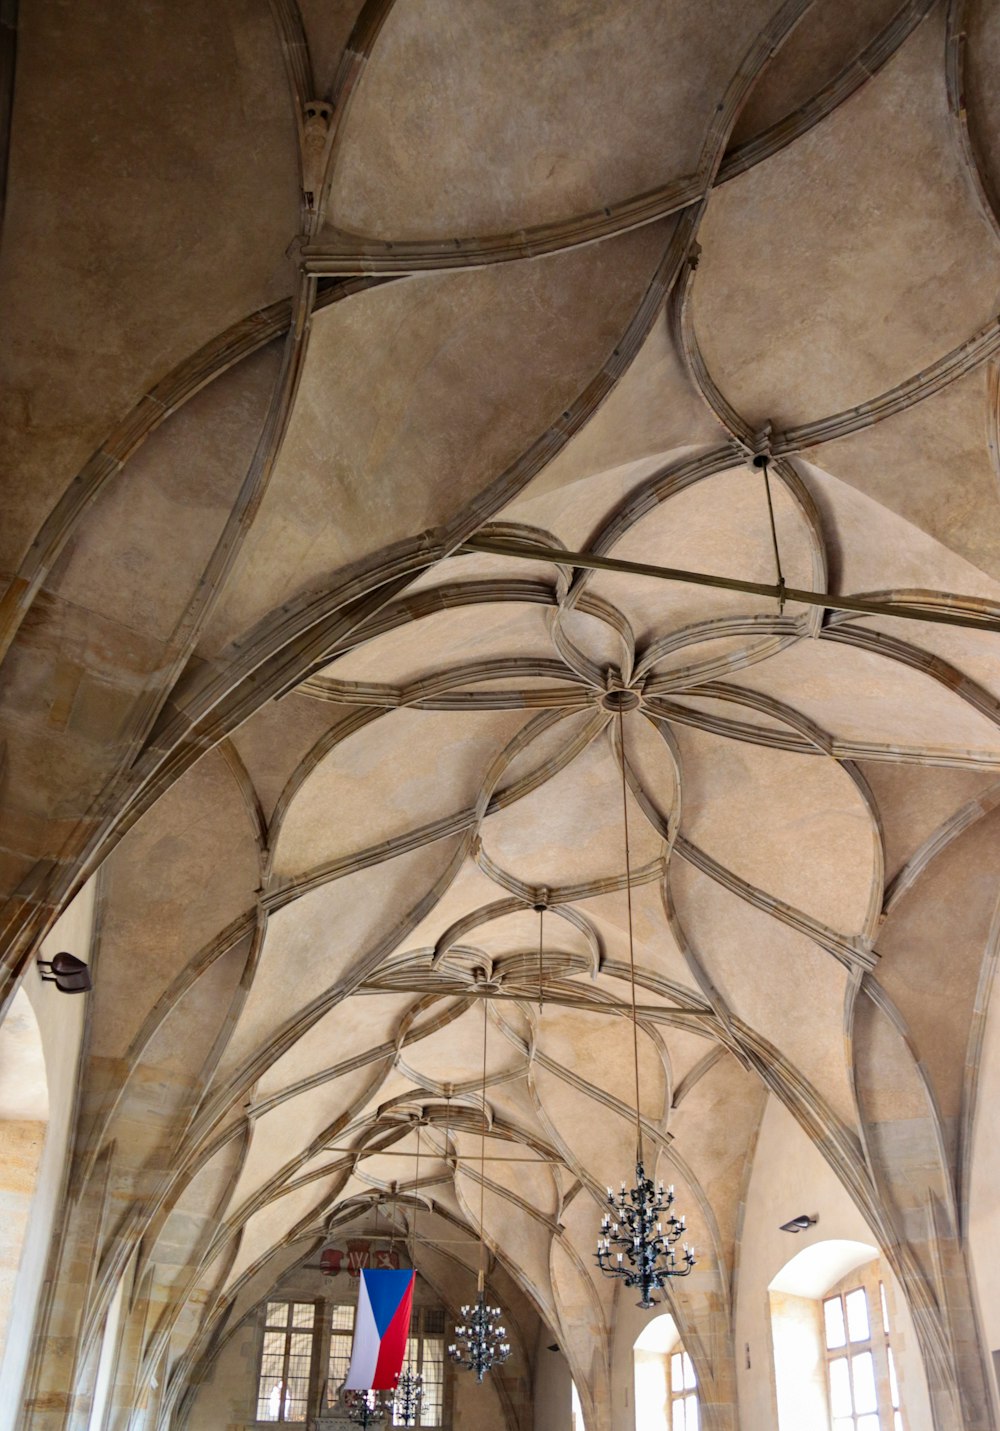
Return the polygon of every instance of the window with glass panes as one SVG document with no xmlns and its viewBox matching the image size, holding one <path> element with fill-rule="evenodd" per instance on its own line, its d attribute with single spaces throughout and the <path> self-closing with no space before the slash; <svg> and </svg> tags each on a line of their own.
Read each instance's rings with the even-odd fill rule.
<svg viewBox="0 0 1000 1431">
<path fill-rule="evenodd" d="M 864 1279 L 869 1283 L 838 1291 L 823 1300 L 823 1311 L 832 1431 L 905 1431 L 897 1377 L 890 1344 L 889 1312 L 884 1285 L 878 1281 L 877 1322 L 872 1319 L 872 1295 L 876 1287 L 872 1279 Z"/>
<path fill-rule="evenodd" d="M 256 1420 L 267 1422 L 305 1422 L 307 1416 L 309 1385 L 316 1306 L 310 1302 L 268 1302 L 266 1306 L 258 1387 Z"/>
<path fill-rule="evenodd" d="M 443 1425 L 445 1352 L 445 1312 L 437 1308 L 414 1308 L 404 1364 L 422 1376 L 422 1391 L 418 1424 L 423 1427 L 439 1427 Z M 325 1401 L 329 1408 L 337 1404 L 341 1387 L 348 1374 L 353 1333 L 355 1308 L 353 1304 L 331 1306 L 331 1324 Z M 401 1424 L 394 1412 L 392 1425 Z"/>
<path fill-rule="evenodd" d="M 330 1338 L 325 1399 L 327 1407 L 333 1407 L 337 1402 L 339 1391 L 348 1374 L 353 1335 L 355 1304 L 334 1304 L 330 1309 Z"/>
<path fill-rule="evenodd" d="M 686 1351 L 678 1350 L 670 1355 L 669 1383 L 670 1431 L 698 1431 L 699 1419 L 696 1375 L 691 1360 Z"/>
<path fill-rule="evenodd" d="M 438 1427 L 443 1426 L 445 1345 L 445 1313 L 441 1308 L 414 1308 L 411 1323 L 411 1335 L 407 1344 L 405 1365 L 422 1377 L 420 1411 L 417 1424 L 423 1427 Z M 392 1425 L 403 1424 L 394 1411 Z"/>
</svg>

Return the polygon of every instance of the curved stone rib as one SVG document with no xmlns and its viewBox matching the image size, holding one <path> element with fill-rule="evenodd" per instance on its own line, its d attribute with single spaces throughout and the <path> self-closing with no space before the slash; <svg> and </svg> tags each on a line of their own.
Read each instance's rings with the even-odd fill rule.
<svg viewBox="0 0 1000 1431">
<path fill-rule="evenodd" d="M 604 670 L 593 661 L 568 637 L 563 628 L 563 610 L 558 608 L 549 614 L 549 630 L 554 647 L 565 664 L 578 678 L 593 690 L 600 690 L 604 683 Z"/>
<path fill-rule="evenodd" d="M 280 880 L 261 895 L 261 905 L 270 912 L 282 907 L 310 890 L 357 871 L 396 857 L 438 840 L 467 831 L 477 831 L 483 818 L 522 799 L 569 763 L 593 739 L 593 728 L 600 728 L 607 718 L 603 712 L 592 718 L 562 751 L 502 790 L 495 790 L 496 784 L 517 755 L 552 726 L 575 712 L 558 709 L 535 716 L 508 744 L 493 763 L 482 788 L 491 792 L 483 803 L 482 791 L 474 805 L 424 824 L 368 847 L 320 864 L 298 876 Z"/>
<path fill-rule="evenodd" d="M 737 741 L 803 754 L 818 755 L 824 753 L 814 742 L 792 733 L 728 719 L 715 715 L 710 715 L 662 698 L 647 702 L 646 715 L 655 722 L 674 722 Z"/>
<path fill-rule="evenodd" d="M 141 757 L 132 766 L 123 789 L 109 793 L 104 803 L 121 811 L 117 817 L 126 827 L 206 748 L 230 732 L 265 701 L 294 687 L 327 662 L 339 642 L 405 588 L 413 575 L 457 547 L 488 516 L 508 503 L 595 411 L 638 352 L 675 279 L 699 215 L 679 224 L 623 338 L 595 377 L 557 421 L 482 494 L 439 531 L 396 544 L 347 572 L 331 591 L 295 603 L 260 622 L 247 639 L 232 646 L 220 662 L 196 676 L 184 691 L 179 690 Z M 13 911 L 18 923 L 17 952 L 26 946 L 62 901 L 58 889 L 68 880 L 64 871 L 41 873 L 42 886 L 33 893 L 32 923 L 24 924 L 24 905 Z M 117 836 L 112 821 L 103 816 L 76 868 L 79 877 L 100 860 L 108 840 Z"/>
<path fill-rule="evenodd" d="M 841 934 L 774 896 L 768 894 L 729 870 L 678 833 L 673 849 L 677 855 L 737 896 L 806 936 L 835 957 L 850 971 L 874 969 L 878 956 L 864 937 L 853 938 Z"/>
<path fill-rule="evenodd" d="M 322 863 L 297 876 L 280 879 L 260 896 L 262 906 L 270 915 L 310 892 L 346 876 L 414 851 L 437 841 L 472 831 L 477 823 L 474 807 L 469 807 L 358 851 Z"/>
<path fill-rule="evenodd" d="M 553 606 L 557 603 L 557 595 L 552 583 L 538 578 L 511 577 L 481 577 L 453 580 L 386 603 L 370 617 L 356 626 L 346 638 L 330 646 L 327 664 L 332 664 L 339 657 L 384 634 L 438 612 L 474 605 L 498 602 L 520 602 Z M 301 685 L 316 677 L 305 677 Z M 443 564 L 447 558 L 443 555 L 438 561 Z"/>
<path fill-rule="evenodd" d="M 885 894 L 885 837 L 879 805 L 867 780 L 859 767 L 852 760 L 844 759 L 840 761 L 842 769 L 854 785 L 867 811 L 871 825 L 874 848 L 874 858 L 871 876 L 868 905 L 863 923 L 862 938 L 866 945 L 873 946 L 880 925 Z"/>
<path fill-rule="evenodd" d="M 1000 318 L 995 319 L 950 352 L 882 394 L 835 414 L 770 434 L 770 450 L 775 458 L 787 457 L 866 428 L 906 410 L 938 392 L 1000 353 Z M 698 342 L 690 307 L 691 275 L 697 259 L 689 266 L 683 285 L 675 291 L 671 312 L 687 371 L 707 407 L 748 455 L 755 450 L 756 433 L 725 398 L 707 367 Z M 776 461 L 773 470 L 782 470 Z"/>
<path fill-rule="evenodd" d="M 632 763 L 626 758 L 624 762 L 624 771 L 628 788 L 651 829 L 664 842 L 665 850 L 663 858 L 664 862 L 669 860 L 675 834 L 680 824 L 681 779 L 679 758 L 675 743 L 654 721 L 653 727 L 667 746 L 674 777 L 674 804 L 669 814 L 664 814 L 646 790 Z M 608 729 L 608 736 L 615 762 L 620 767 L 623 761 L 622 743 L 617 722 L 613 722 Z"/>
<path fill-rule="evenodd" d="M 300 9 L 297 0 L 269 0 L 271 12 L 280 37 L 282 53 L 290 88 L 297 125 L 301 128 L 303 111 L 307 102 L 317 96 L 317 88 L 314 76 L 309 45 Z"/>
<path fill-rule="evenodd" d="M 610 876 L 596 880 L 558 887 L 546 886 L 544 890 L 548 906 L 568 904 L 624 889 L 627 885 L 624 873 L 619 876 Z M 505 871 L 487 855 L 480 844 L 474 855 L 482 871 L 502 888 L 508 889 L 525 905 L 530 906 L 541 891 L 539 887 L 527 884 Z M 632 870 L 631 881 L 633 885 L 652 882 L 661 876 L 665 867 L 665 856 L 661 856 L 648 864 Z"/>
<path fill-rule="evenodd" d="M 257 845 L 262 878 L 266 872 L 267 856 L 267 821 L 260 798 L 251 776 L 240 754 L 232 740 L 227 739 L 220 743 L 219 749 L 238 787 L 246 809 L 250 825 Z"/>
<path fill-rule="evenodd" d="M 344 49 L 332 87 L 331 96 L 333 107 L 332 133 L 328 144 L 322 181 L 316 203 L 315 226 L 320 225 L 328 204 L 333 177 L 355 92 L 370 58 L 379 34 L 393 7 L 394 0 L 365 0 L 358 14 Z"/>
<path fill-rule="evenodd" d="M 451 948 L 468 932 L 485 924 L 513 913 L 523 911 L 526 906 L 520 898 L 510 897 L 479 908 L 458 919 L 444 931 L 435 944 L 430 963 L 432 970 L 438 966 Z"/>
<path fill-rule="evenodd" d="M 1000 240 L 1000 207 L 981 156 L 975 132 L 975 125 L 971 124 L 966 104 L 965 87 L 967 35 L 969 0 L 950 0 L 947 13 L 945 72 L 949 107 L 964 164 L 981 211 L 996 236 Z"/>
<path fill-rule="evenodd" d="M 603 620 L 617 632 L 625 649 L 626 659 L 622 665 L 622 680 L 627 684 L 631 679 L 636 653 L 636 642 L 632 626 L 624 614 L 607 599 L 585 592 L 577 599 L 576 610 L 585 615 L 591 615 Z"/>
<path fill-rule="evenodd" d="M 675 1086 L 671 1102 L 671 1109 L 678 1108 L 686 1096 L 697 1084 L 720 1060 L 726 1056 L 726 1050 L 722 1044 L 717 1044 L 701 1057 Z"/>
<path fill-rule="evenodd" d="M 268 848 L 272 859 L 277 847 L 279 835 L 295 798 L 309 778 L 323 760 L 337 745 L 384 715 L 386 710 L 376 707 L 363 707 L 349 710 L 346 715 L 327 730 L 305 754 L 286 781 L 273 809 L 268 830 Z"/>
<path fill-rule="evenodd" d="M 661 698 L 648 703 L 647 714 L 652 718 L 676 721 L 727 738 L 803 754 L 828 755 L 840 761 L 877 761 L 887 763 L 931 764 L 961 768 L 1000 768 L 1000 757 L 950 751 L 929 751 L 925 748 L 838 740 L 799 713 L 768 696 L 745 688 L 717 683 L 697 687 L 676 694 L 693 698 L 701 695 L 745 705 L 794 724 L 802 735 L 793 735 L 712 715 Z"/>
<path fill-rule="evenodd" d="M 538 257 L 609 239 L 703 203 L 714 184 L 731 130 L 755 82 L 783 41 L 810 6 L 813 0 L 785 0 L 776 14 L 755 36 L 719 102 L 707 130 L 695 172 L 613 205 L 563 220 L 497 234 L 441 240 L 408 240 L 382 241 L 329 228 L 301 251 L 304 270 L 309 275 L 400 274 L 462 269 Z"/>
<path fill-rule="evenodd" d="M 882 917 L 887 917 L 899 902 L 914 886 L 930 864 L 950 843 L 1000 804 L 1000 780 L 954 812 L 928 836 L 897 873 L 885 890 Z"/>
<path fill-rule="evenodd" d="M 176 1004 L 214 963 L 245 940 L 250 939 L 243 976 L 231 999 L 230 1006 L 221 1022 L 216 1040 L 199 1073 L 199 1078 L 193 1093 L 189 1122 L 195 1118 L 200 1100 L 207 1088 L 229 1037 L 235 1027 L 247 995 L 263 944 L 266 922 L 259 907 L 255 907 L 233 921 L 198 952 L 162 993 L 148 1013 L 123 1056 L 126 1071 L 113 1097 L 87 1131 L 88 1154 L 82 1158 L 78 1174 L 81 1186 L 87 1185 L 108 1142 L 111 1129 L 130 1086 L 131 1076 L 141 1062 L 144 1051 Z"/>
<path fill-rule="evenodd" d="M 808 131 L 848 99 L 890 59 L 934 5 L 937 0 L 908 0 L 868 46 L 813 97 L 790 114 L 769 127 L 764 133 L 728 152 L 720 168 L 716 182 L 719 186 L 769 158 Z"/>
<path fill-rule="evenodd" d="M 942 658 L 928 653 L 897 637 L 888 635 L 878 630 L 851 623 L 834 622 L 824 628 L 820 639 L 838 642 L 881 655 L 920 672 L 947 688 L 991 723 L 1000 728 L 1000 701 L 978 683 Z"/>
<path fill-rule="evenodd" d="M 616 204 L 556 222 L 490 235 L 440 240 L 377 240 L 329 226 L 300 250 L 304 273 L 313 277 L 369 275 L 401 277 L 432 272 L 453 272 L 561 254 L 582 246 L 617 238 L 634 230 L 667 219 L 704 201 L 705 185 L 697 176 L 686 176 Z"/>
<path fill-rule="evenodd" d="M 441 876 L 390 932 L 357 961 L 348 978 L 321 994 L 274 1033 L 269 1046 L 248 1060 L 244 1068 L 234 1073 L 225 1087 L 217 1091 L 211 1106 L 202 1110 L 201 1123 L 210 1127 L 248 1084 L 254 1082 L 266 1068 L 285 1052 L 326 1012 L 360 985 L 430 912 L 453 881 L 472 848 L 472 830 L 477 828 L 494 798 L 495 787 L 512 761 L 536 736 L 563 717 L 561 712 L 538 715 L 515 736 L 492 762 L 477 799 L 469 829 L 461 839 Z M 537 777 L 531 773 L 506 792 L 496 795 L 497 800 L 519 798 Z M 601 711 L 599 718 L 602 724 L 608 717 Z"/>
<path fill-rule="evenodd" d="M 766 660 L 799 641 L 808 631 L 805 618 L 760 614 L 733 617 L 717 617 L 693 624 L 652 643 L 637 664 L 636 679 L 644 678 L 644 690 L 654 697 L 683 691 L 693 684 L 700 685 L 734 671 L 742 670 Z M 757 636 L 758 640 L 737 651 L 703 659 L 661 675 L 648 675 L 658 662 L 689 646 L 737 636 Z"/>
<path fill-rule="evenodd" d="M 656 471 L 627 495 L 588 539 L 586 549 L 597 555 L 607 555 L 638 521 L 671 496 L 706 478 L 728 470 L 745 460 L 745 453 L 732 442 L 696 455 L 673 461 Z M 577 570 L 567 597 L 567 604 L 574 605 L 579 598 L 582 589 L 591 578 L 587 570 Z"/>
<path fill-rule="evenodd" d="M 788 429 L 772 437 L 772 448 L 776 455 L 785 455 L 801 451 L 864 429 L 904 411 L 940 391 L 1000 353 L 1000 319 L 995 319 L 964 343 L 900 384 L 875 398 L 823 419 Z"/>
<path fill-rule="evenodd" d="M 997 971 L 1000 966 L 1000 910 L 996 910 L 992 921 L 977 987 L 964 1063 L 961 1119 L 959 1125 L 956 1158 L 956 1196 L 961 1234 L 967 1237 L 971 1213 L 971 1185 L 975 1127 L 980 1108 L 980 1089 L 983 1048 L 991 1002 L 996 996 L 995 988 Z"/>
<path fill-rule="evenodd" d="M 148 436 L 163 422 L 211 382 L 289 330 L 294 300 L 284 299 L 241 319 L 180 363 L 144 395 L 102 443 L 77 474 L 42 525 L 0 602 L 0 656 L 2 660 L 24 617 L 76 527 L 108 481 L 115 479 Z M 379 281 L 356 280 L 346 284 L 336 284 L 316 298 L 313 310 L 326 307 L 346 297 L 379 285 Z"/>
<path fill-rule="evenodd" d="M 342 681 L 322 675 L 314 676 L 297 688 L 299 692 L 330 703 L 390 707 L 415 706 L 422 709 L 452 709 L 445 702 L 456 687 L 514 677 L 543 679 L 549 677 L 578 687 L 584 683 L 559 660 L 531 657 L 510 657 L 468 662 L 402 686 L 365 682 Z M 520 695 L 526 700 L 540 694 L 559 696 L 569 700 L 580 696 L 559 690 L 541 693 L 531 690 L 518 691 L 506 688 L 498 693 L 498 698 Z M 488 694 L 484 692 L 463 692 L 465 698 Z"/>
</svg>

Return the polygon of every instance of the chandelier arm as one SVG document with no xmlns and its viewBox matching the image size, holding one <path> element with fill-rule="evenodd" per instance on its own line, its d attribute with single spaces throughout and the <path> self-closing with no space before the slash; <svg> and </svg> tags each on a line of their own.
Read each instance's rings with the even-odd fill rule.
<svg viewBox="0 0 1000 1431">
<path fill-rule="evenodd" d="M 783 611 L 785 586 L 781 564 L 769 477 L 769 463 L 765 453 L 758 460 L 763 472 L 772 543 L 777 576 L 777 584 L 779 592 L 779 612 Z"/>
</svg>

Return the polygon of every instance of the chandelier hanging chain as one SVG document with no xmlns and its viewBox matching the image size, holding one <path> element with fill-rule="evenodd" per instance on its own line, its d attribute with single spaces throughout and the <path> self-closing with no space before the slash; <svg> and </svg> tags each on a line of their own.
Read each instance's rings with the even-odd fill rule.
<svg viewBox="0 0 1000 1431">
<path fill-rule="evenodd" d="M 618 713 L 620 753 L 626 882 L 627 918 L 629 950 L 631 1002 L 634 1066 L 637 1163 L 642 1164 L 642 1133 L 640 1103 L 640 1089 L 634 944 L 629 833 L 624 728 L 624 712 L 620 707 Z"/>
<path fill-rule="evenodd" d="M 539 1011 L 541 1014 L 543 1007 L 543 930 L 544 906 L 540 905 L 538 910 L 539 916 L 539 942 L 538 961 L 539 983 Z"/>
<path fill-rule="evenodd" d="M 408 1335 L 406 1346 L 407 1365 L 398 1378 L 390 1407 L 394 1425 L 413 1426 L 418 1423 L 423 1393 L 423 1376 L 414 1366 L 415 1339 Z M 411 1252 L 411 1262 L 415 1271 L 419 1205 L 421 1133 L 424 1118 L 422 1110 L 416 1121 L 416 1141 L 413 1218 L 410 1230 Z"/>
<path fill-rule="evenodd" d="M 763 473 L 773 550 L 776 569 L 778 594 L 779 612 L 783 612 L 785 600 L 785 582 L 783 576 L 769 477 L 769 459 L 766 453 L 762 453 L 755 459 L 755 463 L 761 467 Z"/>
<path fill-rule="evenodd" d="M 485 1161 L 486 1101 L 488 1007 L 487 1001 L 483 999 L 483 1047 L 482 1070 L 482 1116 L 480 1158 L 480 1240 L 478 1281 L 477 1288 L 479 1295 L 483 1296 L 485 1283 L 484 1260 L 485 1247 L 484 1242 Z"/>
<path fill-rule="evenodd" d="M 674 1188 L 657 1187 L 644 1169 L 640 1090 L 635 962 L 624 725 L 624 703 L 618 705 L 625 859 L 636 1115 L 636 1182 L 629 1191 L 623 1181 L 618 1196 L 608 1186 L 606 1207 L 597 1241 L 596 1261 L 603 1275 L 623 1279 L 626 1286 L 640 1289 L 639 1307 L 649 1308 L 655 1305 L 652 1293 L 663 1290 L 671 1277 L 688 1275 L 695 1264 L 694 1252 L 684 1242 L 681 1266 L 677 1263 L 675 1245 L 685 1232 L 685 1220 L 673 1214 Z"/>
<path fill-rule="evenodd" d="M 419 1192 L 420 1178 L 421 1132 L 423 1116 L 417 1121 L 416 1134 L 415 1181 L 414 1194 L 415 1192 L 412 1235 L 415 1243 L 417 1238 L 417 1226 L 419 1210 L 420 1196 Z"/>
<path fill-rule="evenodd" d="M 488 1008 L 485 998 L 483 1004 L 482 1109 L 480 1149 L 480 1210 L 479 1265 L 476 1302 L 462 1307 L 464 1322 L 456 1327 L 456 1340 L 447 1348 L 450 1359 L 475 1372 L 479 1383 L 491 1368 L 506 1361 L 512 1349 L 506 1339 L 506 1330 L 499 1320 L 501 1312 L 499 1307 L 487 1305 L 485 1294 L 485 1149 L 487 1108 L 486 1099 Z"/>
</svg>

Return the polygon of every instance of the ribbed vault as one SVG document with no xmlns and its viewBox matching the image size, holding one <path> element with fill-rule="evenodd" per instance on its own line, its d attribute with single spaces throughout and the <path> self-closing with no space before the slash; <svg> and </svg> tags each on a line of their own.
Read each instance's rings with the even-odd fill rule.
<svg viewBox="0 0 1000 1431">
<path fill-rule="evenodd" d="M 846 612 L 462 549 L 474 535 L 770 582 L 775 566 L 764 484 L 750 457 L 768 449 L 781 565 L 788 585 L 1000 618 L 1000 387 L 997 24 L 988 0 L 838 6 L 830 0 L 715 0 L 706 6 L 228 2 L 143 7 L 152 30 L 41 4 L 22 21 L 5 236 L 12 475 L 5 493 L 2 728 L 3 936 L 9 990 L 59 911 L 96 872 L 101 912 L 72 1188 L 54 1264 L 64 1294 L 36 1341 L 34 1431 L 48 1397 L 82 1395 L 93 1376 L 96 1339 L 119 1276 L 134 1267 L 132 1396 L 161 1428 L 180 1426 L 203 1370 L 280 1274 L 335 1229 L 367 1226 L 391 1204 L 404 1237 L 419 1207 L 426 1272 L 452 1304 L 470 1290 L 480 1218 L 479 1135 L 487 1122 L 483 1231 L 495 1284 L 526 1357 L 540 1317 L 566 1350 L 592 1431 L 611 1431 L 609 1339 L 617 1300 L 591 1259 L 602 1187 L 629 1172 L 635 1127 L 620 759 L 625 740 L 645 1134 L 658 1175 L 676 1184 L 700 1260 L 670 1304 L 698 1370 L 707 1428 L 736 1427 L 732 1308 L 749 1171 L 768 1093 L 790 1109 L 856 1200 L 912 1302 L 939 1427 L 993 1427 L 962 1251 L 980 1014 L 992 983 L 1000 779 L 1000 639 L 992 632 Z M 82 166 L 83 228 L 51 219 Z M 512 1431 L 524 1420 L 512 1363 L 504 1403 Z M 637 698 L 620 723 L 602 697 L 621 687 Z M 484 1001 L 488 1032 L 486 1108 L 479 1097 Z M 44 1355 L 55 1335 L 77 1349 L 68 1362 Z"/>
</svg>

